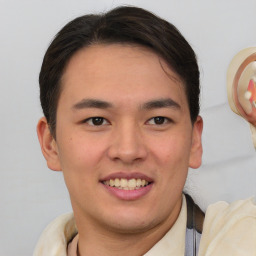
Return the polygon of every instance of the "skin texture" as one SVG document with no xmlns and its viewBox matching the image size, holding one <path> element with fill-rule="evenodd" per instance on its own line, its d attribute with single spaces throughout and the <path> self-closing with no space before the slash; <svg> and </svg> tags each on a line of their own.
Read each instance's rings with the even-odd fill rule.
<svg viewBox="0 0 256 256">
<path fill-rule="evenodd" d="M 38 135 L 42 150 L 50 169 L 63 172 L 66 184 L 69 191 L 79 233 L 79 249 L 80 255 L 136 255 L 141 255 L 148 251 L 171 227 L 178 217 L 182 201 L 182 191 L 187 175 L 188 167 L 197 168 L 201 165 L 202 148 L 201 144 L 202 120 L 200 116 L 192 126 L 184 86 L 178 76 L 154 53 L 143 47 L 113 44 L 115 45 L 94 45 L 81 50 L 73 56 L 67 66 L 62 79 L 62 89 L 57 110 L 56 141 L 51 135 L 45 118 L 40 119 L 38 126 Z M 151 183 L 149 191 L 138 197 L 130 199 L 128 191 L 128 197 L 123 198 L 111 193 L 102 182 L 110 176 L 129 177 L 145 175 Z M 94 125 L 92 117 L 102 117 L 100 125 Z M 160 118 L 160 124 L 156 123 L 158 115 L 166 118 Z M 95 104 L 95 100 L 106 102 L 103 104 Z"/>
</svg>

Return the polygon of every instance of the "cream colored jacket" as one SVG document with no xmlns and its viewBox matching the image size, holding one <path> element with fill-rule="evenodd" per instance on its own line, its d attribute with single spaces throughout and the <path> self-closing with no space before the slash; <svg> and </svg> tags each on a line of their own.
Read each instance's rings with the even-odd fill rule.
<svg viewBox="0 0 256 256">
<path fill-rule="evenodd" d="M 251 198 L 246 200 L 242 200 L 229 204 L 225 202 L 219 202 L 209 206 L 206 213 L 198 256 L 256 256 L 256 206 Z M 39 240 L 34 252 L 33 256 L 67 256 L 67 244 L 77 231 L 74 219 L 73 214 L 65 214 L 56 219 L 46 227 Z M 186 212 L 186 199 L 183 197 L 182 209 L 178 218 L 174 225 L 165 236 L 146 253 L 145 256 L 184 256 L 185 250 Z"/>
</svg>

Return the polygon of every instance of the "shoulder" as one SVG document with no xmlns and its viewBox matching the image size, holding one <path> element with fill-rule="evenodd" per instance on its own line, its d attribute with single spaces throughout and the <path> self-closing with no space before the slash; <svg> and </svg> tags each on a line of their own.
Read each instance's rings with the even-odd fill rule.
<svg viewBox="0 0 256 256">
<path fill-rule="evenodd" d="M 256 249 L 256 206 L 252 198 L 250 199 L 237 201 L 230 204 L 221 201 L 209 206 L 206 212 L 202 237 L 200 245 L 199 255 L 209 256 L 220 255 L 225 255 L 240 256 L 247 255 L 245 256 L 255 255 Z"/>
<path fill-rule="evenodd" d="M 77 231 L 74 218 L 72 213 L 67 213 L 69 214 L 64 214 L 58 217 L 49 224 L 45 229 L 41 235 L 39 240 L 34 251 L 33 256 L 47 256 L 51 255 L 60 256 L 66 255 L 67 245 L 68 241 L 70 241 L 74 236 L 77 232 Z"/>
</svg>

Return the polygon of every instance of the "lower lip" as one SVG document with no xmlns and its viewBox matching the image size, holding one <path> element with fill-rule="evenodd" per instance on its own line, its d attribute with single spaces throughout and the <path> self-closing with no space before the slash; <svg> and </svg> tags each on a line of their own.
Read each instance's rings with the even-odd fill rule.
<svg viewBox="0 0 256 256">
<path fill-rule="evenodd" d="M 136 200 L 144 196 L 152 189 L 153 183 L 151 183 L 148 185 L 144 187 L 138 188 L 140 189 L 131 190 L 127 190 L 119 189 L 115 187 L 110 187 L 112 186 L 105 185 L 102 183 L 103 186 L 113 195 L 118 198 L 122 200 L 133 201 L 131 200 Z"/>
</svg>

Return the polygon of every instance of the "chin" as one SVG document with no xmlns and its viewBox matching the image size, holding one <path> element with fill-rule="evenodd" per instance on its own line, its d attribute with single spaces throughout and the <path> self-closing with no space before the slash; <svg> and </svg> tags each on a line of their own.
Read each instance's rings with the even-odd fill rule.
<svg viewBox="0 0 256 256">
<path fill-rule="evenodd" d="M 124 234 L 133 234 L 145 232 L 151 229 L 155 226 L 154 222 L 151 220 L 147 221 L 143 220 L 134 220 L 130 218 L 129 220 L 125 219 L 115 222 L 108 223 L 108 229 L 115 232 L 115 233 Z"/>
<path fill-rule="evenodd" d="M 119 233 L 124 233 L 128 234 L 144 232 L 153 228 L 163 221 L 163 216 L 155 216 L 155 218 L 153 212 L 144 213 L 140 211 L 132 211 L 131 209 L 124 211 L 120 212 L 120 214 L 110 214 L 107 222 L 105 220 L 105 223 L 108 227 L 108 229 Z"/>
</svg>

